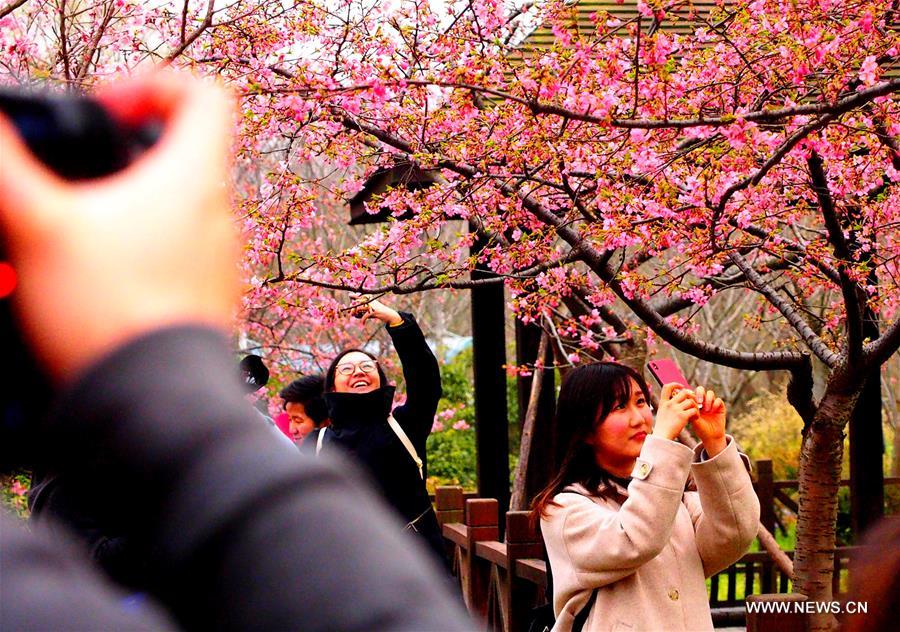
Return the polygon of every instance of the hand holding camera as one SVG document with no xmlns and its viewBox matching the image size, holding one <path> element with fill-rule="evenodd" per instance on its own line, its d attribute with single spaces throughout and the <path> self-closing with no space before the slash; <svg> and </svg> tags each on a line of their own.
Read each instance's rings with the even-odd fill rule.
<svg viewBox="0 0 900 632">
<path fill-rule="evenodd" d="M 223 92 L 209 84 L 163 74 L 110 86 L 95 96 L 102 108 L 123 125 L 137 128 L 149 121 L 159 121 L 166 128 L 158 142 L 123 170 L 91 180 L 63 180 L 29 150 L 8 118 L 0 117 L 0 230 L 5 238 L 6 253 L 20 279 L 13 299 L 24 333 L 47 370 L 56 380 L 63 380 L 127 339 L 164 325 L 193 321 L 227 328 L 238 289 L 236 263 L 240 253 L 229 213 L 227 157 L 231 139 L 232 105 Z"/>
</svg>

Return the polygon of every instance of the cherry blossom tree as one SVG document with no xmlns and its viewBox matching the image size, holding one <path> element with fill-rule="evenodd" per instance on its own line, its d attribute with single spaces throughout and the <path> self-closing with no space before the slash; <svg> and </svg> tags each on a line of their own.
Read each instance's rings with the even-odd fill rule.
<svg viewBox="0 0 900 632">
<path fill-rule="evenodd" d="M 600 15 L 588 37 L 567 28 L 570 17 L 567 7 L 548 8 L 557 43 L 544 52 L 517 45 L 517 21 L 500 2 L 453 4 L 443 16 L 419 2 L 389 10 L 348 4 L 345 12 L 323 12 L 316 55 L 252 85 L 250 92 L 266 105 L 299 112 L 310 149 L 372 170 L 406 164 L 433 173 L 434 186 L 421 190 L 393 189 L 375 205 L 392 209 L 397 220 L 349 251 L 278 280 L 380 293 L 474 286 L 468 274 L 478 266 L 496 273 L 512 292 L 512 308 L 525 323 L 567 309 L 557 329 L 589 352 L 634 335 L 635 319 L 680 351 L 739 370 L 787 370 L 792 376 L 789 396 L 807 424 L 801 463 L 800 511 L 795 566 L 797 587 L 814 599 L 829 600 L 843 432 L 869 372 L 885 363 L 900 343 L 896 314 L 897 94 L 900 81 L 884 75 L 899 53 L 890 3 L 758 2 L 723 7 L 707 15 L 673 14 L 694 25 L 692 37 L 674 37 L 640 24 L 665 20 L 667 7 L 643 5 L 642 17 L 628 24 Z M 694 335 L 692 321 L 722 294 L 745 293 L 758 299 L 742 326 L 779 329 L 773 347 L 764 351 L 740 351 Z M 826 382 L 819 402 L 812 398 L 813 361 L 826 367 Z M 446 238 L 446 228 L 460 218 L 475 229 Z M 489 244 L 474 258 L 470 249 L 475 234 Z M 348 193 L 359 185 L 348 178 Z"/>
<path fill-rule="evenodd" d="M 545 325 L 568 363 L 604 352 L 619 357 L 659 340 L 706 362 L 747 371 L 776 371 L 790 374 L 789 398 L 806 423 L 802 452 L 795 587 L 812 599 L 829 601 L 843 433 L 868 375 L 882 367 L 900 347 L 898 256 L 900 154 L 898 150 L 898 8 L 892 0 L 756 0 L 695 7 L 685 0 L 639 0 L 633 20 L 598 11 L 585 26 L 574 7 L 561 2 L 509 3 L 498 0 L 399 0 L 163 2 L 18 0 L 0 10 L 0 64 L 9 83 L 48 79 L 72 89 L 87 89 L 113 74 L 168 63 L 221 78 L 241 95 L 236 177 L 239 221 L 248 236 L 246 326 L 263 345 L 286 346 L 297 326 L 331 335 L 341 318 L 339 302 L 326 291 L 411 295 L 503 282 L 517 318 Z M 390 221 L 350 240 L 335 234 L 335 210 L 322 200 L 352 197 L 369 176 L 383 169 L 408 169 L 424 175 L 431 186 L 391 188 L 370 202 L 371 213 L 389 209 Z M 728 300 L 745 305 L 743 319 L 727 326 L 761 331 L 768 348 L 742 346 L 734 337 L 703 334 L 709 313 Z M 525 36 L 538 24 L 551 25 L 553 44 L 535 48 Z M 821 397 L 813 397 L 814 367 L 821 376 Z"/>
</svg>

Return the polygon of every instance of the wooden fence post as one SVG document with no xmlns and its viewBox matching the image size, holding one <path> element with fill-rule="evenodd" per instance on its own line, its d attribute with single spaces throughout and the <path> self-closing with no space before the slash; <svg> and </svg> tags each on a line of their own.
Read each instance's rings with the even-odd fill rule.
<svg viewBox="0 0 900 632">
<path fill-rule="evenodd" d="M 751 595 L 746 598 L 747 610 L 747 632 L 768 632 L 772 631 L 785 632 L 809 632 L 809 616 L 799 609 L 795 611 L 793 604 L 798 602 L 803 603 L 807 601 L 807 596 L 790 592 L 789 594 L 771 594 Z M 771 611 L 763 612 L 763 608 L 768 606 Z M 759 604 L 753 607 L 749 604 Z"/>
<path fill-rule="evenodd" d="M 460 549 L 460 577 L 464 600 L 470 613 L 486 619 L 491 565 L 485 560 L 481 560 L 475 555 L 475 542 L 487 540 L 497 540 L 499 536 L 498 513 L 498 500 L 489 498 L 468 499 L 465 504 L 466 546 Z"/>
<path fill-rule="evenodd" d="M 761 509 L 760 522 L 773 536 L 775 532 L 774 491 L 773 465 L 771 460 L 765 459 L 756 460 L 757 479 L 756 490 Z M 769 560 L 761 564 L 760 572 L 761 584 L 760 583 L 761 593 L 776 593 L 778 589 L 775 583 L 774 566 Z"/>
<path fill-rule="evenodd" d="M 518 578 L 516 571 L 516 560 L 530 558 L 543 559 L 543 543 L 528 511 L 511 511 L 506 513 L 506 535 L 508 566 L 508 580 L 505 586 L 506 596 L 504 601 L 508 604 L 507 629 L 512 632 L 526 629 L 532 608 L 536 605 L 536 598 L 542 590 L 532 582 Z"/>
<path fill-rule="evenodd" d="M 438 523 L 443 531 L 444 524 L 464 523 L 464 501 L 463 488 L 459 486 L 441 486 L 435 488 L 435 511 Z M 450 566 L 459 580 L 459 559 L 456 555 L 457 544 L 451 540 L 444 537 L 445 555 L 450 562 Z"/>
<path fill-rule="evenodd" d="M 438 523 L 442 526 L 448 523 L 462 523 L 464 520 L 464 503 L 463 488 L 460 486 L 441 486 L 435 488 L 435 508 Z"/>
</svg>

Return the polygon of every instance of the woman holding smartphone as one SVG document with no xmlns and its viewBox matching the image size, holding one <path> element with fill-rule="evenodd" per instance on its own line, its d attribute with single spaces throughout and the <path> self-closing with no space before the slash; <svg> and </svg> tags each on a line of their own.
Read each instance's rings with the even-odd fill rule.
<svg viewBox="0 0 900 632">
<path fill-rule="evenodd" d="M 726 406 L 714 393 L 699 386 L 696 392 L 672 382 L 663 386 L 655 422 L 645 381 L 636 371 L 618 363 L 604 362 L 573 369 L 561 387 L 557 408 L 558 444 L 562 450 L 560 474 L 536 497 L 533 508 L 540 525 L 553 575 L 555 630 L 571 630 L 577 616 L 587 631 L 660 630 L 713 630 L 705 579 L 740 558 L 756 536 L 760 508 L 746 467 L 732 439 L 725 434 Z M 674 441 L 688 422 L 702 443 L 695 451 Z M 693 477 L 698 491 L 686 491 L 689 476 Z"/>
</svg>

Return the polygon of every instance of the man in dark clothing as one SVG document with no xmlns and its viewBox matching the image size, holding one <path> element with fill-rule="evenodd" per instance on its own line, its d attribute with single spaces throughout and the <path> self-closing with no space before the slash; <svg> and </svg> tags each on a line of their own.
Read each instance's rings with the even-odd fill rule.
<svg viewBox="0 0 900 632">
<path fill-rule="evenodd" d="M 424 550 L 400 539 L 399 528 L 360 479 L 344 474 L 348 464 L 305 458 L 250 419 L 224 335 L 235 299 L 236 249 L 227 208 L 227 152 L 232 111 L 219 89 L 166 75 L 107 89 L 100 99 L 122 120 L 158 119 L 167 127 L 156 147 L 116 177 L 74 185 L 56 179 L 31 158 L 5 120 L 0 117 L 0 223 L 21 282 L 15 296 L 34 349 L 60 389 L 52 415 L 41 429 L 43 465 L 62 475 L 84 482 L 87 463 L 135 552 L 147 568 L 147 600 L 136 604 L 60 543 L 41 533 L 27 533 L 7 516 L 0 516 L 0 629 L 143 629 L 466 630 L 474 627 L 445 591 Z"/>
<path fill-rule="evenodd" d="M 283 407 L 289 418 L 289 431 L 293 440 L 299 444 L 311 433 L 329 423 L 327 407 L 323 397 L 324 391 L 324 378 L 318 375 L 308 375 L 297 379 L 281 390 L 279 394 L 283 401 Z"/>
</svg>

